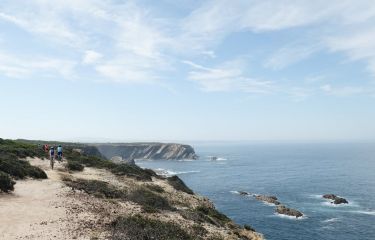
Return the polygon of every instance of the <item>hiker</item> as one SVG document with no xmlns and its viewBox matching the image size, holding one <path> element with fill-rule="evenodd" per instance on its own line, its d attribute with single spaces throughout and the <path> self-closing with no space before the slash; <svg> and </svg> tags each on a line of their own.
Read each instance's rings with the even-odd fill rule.
<svg viewBox="0 0 375 240">
<path fill-rule="evenodd" d="M 50 158 L 50 164 L 53 171 L 54 164 L 54 161 L 55 151 L 53 146 L 52 146 L 49 152 Z"/>
<path fill-rule="evenodd" d="M 49 150 L 49 148 L 48 144 L 45 144 L 44 146 L 44 150 L 47 154 Z"/>
<path fill-rule="evenodd" d="M 61 162 L 62 161 L 63 153 L 63 149 L 61 145 L 59 145 L 57 149 L 57 156 L 59 161 Z"/>
</svg>

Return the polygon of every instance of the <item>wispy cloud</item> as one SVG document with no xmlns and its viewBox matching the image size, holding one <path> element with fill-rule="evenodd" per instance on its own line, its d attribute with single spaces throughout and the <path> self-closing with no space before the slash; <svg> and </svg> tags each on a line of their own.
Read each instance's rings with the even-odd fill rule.
<svg viewBox="0 0 375 240">
<path fill-rule="evenodd" d="M 213 68 L 207 67 L 188 61 L 183 62 L 189 65 L 194 69 L 190 71 L 187 78 L 199 84 L 200 88 L 205 91 L 212 92 L 216 92 L 237 91 L 260 94 L 270 93 L 274 86 L 271 81 L 264 81 L 257 79 L 247 77 L 241 69 L 243 65 L 241 61 L 237 60 L 227 62 L 219 66 Z"/>
<path fill-rule="evenodd" d="M 375 77 L 375 31 L 373 25 L 375 14 L 375 6 L 371 0 L 340 0 L 324 1 L 296 0 L 242 1 L 210 0 L 192 4 L 184 14 L 168 15 L 156 10 L 157 5 L 150 7 L 139 1 L 62 0 L 51 1 L 45 0 L 30 0 L 26 2 L 18 0 L 5 0 L 0 3 L 0 21 L 22 30 L 41 45 L 54 46 L 44 52 L 37 50 L 38 59 L 30 62 L 18 52 L 9 50 L 1 62 L 0 73 L 8 77 L 21 77 L 43 72 L 47 75 L 85 77 L 81 72 L 90 71 L 97 80 L 125 83 L 158 84 L 164 85 L 173 78 L 169 74 L 174 71 L 182 71 L 178 67 L 182 59 L 193 68 L 182 78 L 196 82 L 203 91 L 237 91 L 255 93 L 277 92 L 281 84 L 274 81 L 265 81 L 260 74 L 251 72 L 248 67 L 251 63 L 245 61 L 230 61 L 241 58 L 238 53 L 226 52 L 225 40 L 236 33 L 246 33 L 255 37 L 269 32 L 278 33 L 285 30 L 303 28 L 292 42 L 270 46 L 271 51 L 257 55 L 256 57 L 264 71 L 276 71 L 289 67 L 306 59 L 321 51 L 330 53 L 343 52 L 353 61 L 363 61 Z M 295 92 L 300 97 L 308 94 L 303 87 L 277 93 Z M 12 37 L 4 36 L 3 41 L 12 41 Z M 252 51 L 239 54 L 252 55 Z M 56 56 L 52 57 L 51 51 L 55 51 Z"/>
<path fill-rule="evenodd" d="M 312 54 L 321 49 L 321 48 L 318 44 L 314 45 L 310 45 L 306 44 L 308 45 L 292 45 L 286 46 L 273 53 L 272 56 L 265 60 L 265 67 L 273 69 L 278 70 L 282 69 L 292 64 L 300 62 L 302 60 L 306 59 L 312 55 Z"/>
<path fill-rule="evenodd" d="M 320 88 L 323 92 L 329 95 L 338 96 L 342 97 L 356 95 L 366 93 L 366 94 L 370 94 L 372 93 L 370 89 L 366 89 L 362 87 L 358 86 L 351 86 L 333 87 L 333 86 L 329 84 L 324 84 L 326 85 L 322 85 Z"/>
<path fill-rule="evenodd" d="M 62 59 L 40 56 L 15 56 L 11 54 L 0 52 L 0 73 L 8 77 L 15 78 L 29 78 L 37 76 L 38 78 L 45 77 L 50 78 L 57 75 L 63 78 L 70 79 L 75 78 L 74 69 L 76 67 L 77 63 L 73 61 Z"/>
</svg>

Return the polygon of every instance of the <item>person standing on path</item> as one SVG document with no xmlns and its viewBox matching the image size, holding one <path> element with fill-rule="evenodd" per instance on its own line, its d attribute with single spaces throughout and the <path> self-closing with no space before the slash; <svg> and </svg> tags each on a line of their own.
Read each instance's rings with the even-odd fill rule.
<svg viewBox="0 0 375 240">
<path fill-rule="evenodd" d="M 63 153 L 63 149 L 61 145 L 59 145 L 57 149 L 57 157 L 60 162 L 62 161 Z"/>
<path fill-rule="evenodd" d="M 55 152 L 54 147 L 51 147 L 50 152 L 49 150 L 50 160 L 50 164 L 53 171 L 54 164 L 54 160 Z"/>
</svg>

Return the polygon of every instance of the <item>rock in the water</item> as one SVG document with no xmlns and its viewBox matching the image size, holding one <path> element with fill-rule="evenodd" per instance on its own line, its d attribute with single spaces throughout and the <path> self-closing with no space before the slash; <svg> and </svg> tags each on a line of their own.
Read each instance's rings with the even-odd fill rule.
<svg viewBox="0 0 375 240">
<path fill-rule="evenodd" d="M 348 201 L 346 199 L 339 197 L 337 197 L 334 201 L 333 203 L 336 204 L 348 204 Z"/>
<path fill-rule="evenodd" d="M 237 192 L 241 195 L 250 195 L 248 192 L 242 191 Z"/>
<path fill-rule="evenodd" d="M 288 208 L 283 205 L 279 205 L 278 207 L 277 205 L 276 211 L 277 213 L 289 216 L 292 216 L 298 218 L 304 216 L 302 215 L 304 214 L 299 211 L 294 209 Z"/>
<path fill-rule="evenodd" d="M 323 198 L 332 200 L 334 201 L 330 203 L 337 204 L 348 204 L 348 201 L 344 198 L 339 197 L 334 194 L 325 194 L 324 196 L 323 194 Z"/>
<path fill-rule="evenodd" d="M 258 200 L 273 204 L 278 205 L 280 205 L 280 203 L 281 202 L 277 201 L 278 200 L 276 196 L 272 196 L 260 195 L 255 195 L 255 198 Z"/>
<path fill-rule="evenodd" d="M 324 193 L 323 198 L 328 199 L 335 200 L 335 199 L 337 196 L 333 194 L 325 194 Z"/>
</svg>

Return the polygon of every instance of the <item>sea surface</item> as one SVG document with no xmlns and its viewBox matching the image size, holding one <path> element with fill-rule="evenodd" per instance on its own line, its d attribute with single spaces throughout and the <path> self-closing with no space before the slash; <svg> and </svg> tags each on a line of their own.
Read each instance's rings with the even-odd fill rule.
<svg viewBox="0 0 375 240">
<path fill-rule="evenodd" d="M 369 143 L 282 143 L 237 143 L 202 143 L 192 144 L 200 158 L 194 161 L 168 161 L 158 160 L 148 161 L 140 160 L 136 163 L 142 167 L 153 168 L 168 174 L 176 174 L 180 177 L 197 193 L 208 197 L 214 202 L 218 209 L 230 217 L 238 224 L 248 224 L 252 226 L 269 240 L 309 239 L 342 240 L 375 240 L 375 143 Z M 306 215 L 301 219 L 290 218 L 275 214 L 275 207 L 258 201 L 252 197 L 239 195 L 236 191 L 245 191 L 257 194 L 267 194 L 277 196 L 281 202 L 289 207 L 302 211 Z M 320 196 L 327 193 L 333 193 L 347 199 L 350 204 L 335 206 Z M 216 161 L 211 160 L 209 156 L 218 156 Z"/>
</svg>

